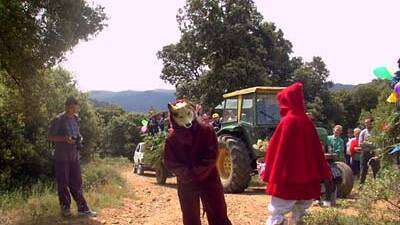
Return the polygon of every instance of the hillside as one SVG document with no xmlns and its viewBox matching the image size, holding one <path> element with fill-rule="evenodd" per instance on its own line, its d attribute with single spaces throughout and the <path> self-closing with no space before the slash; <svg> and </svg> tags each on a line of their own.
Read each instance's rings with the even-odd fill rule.
<svg viewBox="0 0 400 225">
<path fill-rule="evenodd" d="M 124 110 L 134 112 L 146 112 L 152 107 L 157 110 L 167 110 L 167 103 L 175 100 L 175 91 L 171 90 L 157 89 L 158 90 L 142 91 L 124 91 L 120 92 L 104 91 L 93 91 L 89 92 L 90 98 L 103 104 L 107 103 L 121 106 Z M 335 83 L 331 90 L 332 91 L 343 89 L 351 89 L 356 85 L 351 85 L 345 84 Z"/>
<path fill-rule="evenodd" d="M 97 101 L 109 103 L 114 104 L 121 106 L 124 110 L 134 112 L 146 112 L 152 107 L 157 110 L 167 110 L 167 103 L 175 100 L 175 90 L 159 90 L 141 91 L 124 91 L 120 92 L 102 91 L 90 91 L 89 94 L 90 98 Z"/>
<path fill-rule="evenodd" d="M 357 85 L 355 85 L 347 84 L 335 83 L 331 89 L 329 90 L 331 91 L 335 91 L 345 89 L 351 89 Z"/>
</svg>

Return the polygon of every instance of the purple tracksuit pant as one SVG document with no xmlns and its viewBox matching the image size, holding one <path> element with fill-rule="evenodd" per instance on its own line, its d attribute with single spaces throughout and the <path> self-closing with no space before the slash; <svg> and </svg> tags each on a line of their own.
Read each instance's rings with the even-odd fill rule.
<svg viewBox="0 0 400 225">
<path fill-rule="evenodd" d="M 59 147 L 56 143 L 55 158 L 55 174 L 57 185 L 59 200 L 61 207 L 69 209 L 71 204 L 71 195 L 76 202 L 78 211 L 85 211 L 89 210 L 85 199 L 83 195 L 82 186 L 82 179 L 80 166 L 79 159 L 79 153 L 76 148 L 76 146 L 65 146 L 66 144 L 62 143 Z"/>
</svg>

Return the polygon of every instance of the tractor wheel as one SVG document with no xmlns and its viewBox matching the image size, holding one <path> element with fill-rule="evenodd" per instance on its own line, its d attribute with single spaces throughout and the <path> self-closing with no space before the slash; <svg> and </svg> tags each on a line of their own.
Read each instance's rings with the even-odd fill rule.
<svg viewBox="0 0 400 225">
<path fill-rule="evenodd" d="M 161 167 L 156 169 L 156 183 L 162 185 L 164 185 L 166 182 L 168 176 L 168 172 L 164 166 L 162 165 Z"/>
<path fill-rule="evenodd" d="M 238 138 L 231 135 L 222 135 L 218 137 L 219 147 L 219 156 L 217 162 L 217 166 L 223 185 L 225 193 L 239 193 L 243 192 L 248 186 L 250 182 L 251 178 L 250 174 L 251 170 L 251 162 L 248 150 L 243 142 Z"/>
<path fill-rule="evenodd" d="M 137 167 L 137 174 L 140 175 L 144 175 L 144 169 L 142 165 L 140 163 Z"/>
<path fill-rule="evenodd" d="M 342 183 L 338 185 L 338 190 L 337 188 L 338 193 L 338 197 L 343 198 L 345 198 L 349 196 L 353 188 L 354 182 L 354 178 L 352 169 L 346 164 L 342 162 L 335 162 L 335 164 L 339 169 L 342 173 Z"/>
</svg>

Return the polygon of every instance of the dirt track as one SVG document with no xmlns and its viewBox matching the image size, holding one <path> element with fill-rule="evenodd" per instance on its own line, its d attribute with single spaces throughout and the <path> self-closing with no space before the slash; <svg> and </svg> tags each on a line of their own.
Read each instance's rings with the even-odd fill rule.
<svg viewBox="0 0 400 225">
<path fill-rule="evenodd" d="M 135 198 L 125 198 L 119 206 L 114 208 L 107 208 L 100 211 L 98 217 L 94 218 L 79 218 L 75 216 L 70 219 L 64 219 L 57 215 L 51 218 L 47 218 L 41 221 L 39 225 L 54 225 L 58 224 L 73 225 L 105 225 L 115 224 L 126 225 L 130 224 L 139 225 L 180 225 L 182 224 L 180 207 L 176 192 L 176 178 L 169 178 L 166 185 L 162 186 L 155 184 L 155 180 L 154 173 L 149 172 L 142 176 L 133 174 L 131 169 L 127 169 L 123 173 L 127 181 L 128 186 L 134 193 Z M 267 205 L 269 201 L 269 197 L 265 195 L 265 187 L 251 187 L 242 194 L 225 194 L 228 207 L 228 215 L 234 225 L 264 225 L 267 217 Z M 203 219 L 203 225 L 207 225 L 206 216 Z M 316 210 L 320 207 L 316 207 L 311 210 Z"/>
<path fill-rule="evenodd" d="M 149 173 L 144 176 L 139 176 L 126 171 L 124 174 L 126 176 L 130 186 L 134 189 L 136 199 L 125 199 L 121 208 L 117 209 L 107 209 L 103 210 L 95 221 L 87 221 L 87 224 L 120 224 L 169 225 L 182 224 L 181 219 L 181 214 L 176 192 L 176 178 L 169 178 L 166 186 L 160 186 L 155 184 L 155 179 L 152 173 Z M 264 193 L 264 189 L 260 189 L 250 188 L 246 193 L 238 195 L 226 195 L 228 207 L 229 216 L 233 223 L 242 225 L 251 224 L 264 224 L 266 217 L 266 207 L 268 202 L 268 198 Z M 203 218 L 203 224 L 207 225 L 206 218 Z"/>
</svg>

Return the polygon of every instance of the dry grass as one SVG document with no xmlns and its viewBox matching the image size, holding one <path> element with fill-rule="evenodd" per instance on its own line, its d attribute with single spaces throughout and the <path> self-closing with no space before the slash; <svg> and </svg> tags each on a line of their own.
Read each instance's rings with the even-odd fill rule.
<svg viewBox="0 0 400 225">
<path fill-rule="evenodd" d="M 60 216 L 60 209 L 54 183 L 38 183 L 29 190 L 18 190 L 0 196 L 0 220 L 2 225 L 16 224 L 20 225 L 31 224 L 47 224 L 51 221 L 57 221 L 62 223 L 68 221 Z M 134 197 L 132 192 L 127 187 L 122 172 L 126 170 L 130 164 L 128 161 L 121 159 L 97 159 L 90 163 L 83 166 L 84 189 L 84 194 L 87 201 L 92 210 L 98 211 L 104 208 L 117 205 L 121 202 L 121 199 Z M 75 213 L 76 207 L 73 203 L 70 208 Z"/>
</svg>

